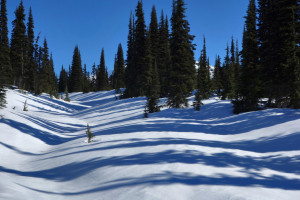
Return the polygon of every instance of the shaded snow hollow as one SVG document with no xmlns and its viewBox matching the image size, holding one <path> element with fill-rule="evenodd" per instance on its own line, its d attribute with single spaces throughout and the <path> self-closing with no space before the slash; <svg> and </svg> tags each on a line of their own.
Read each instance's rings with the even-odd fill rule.
<svg viewBox="0 0 300 200">
<path fill-rule="evenodd" d="M 199 113 L 190 108 L 184 109 L 163 109 L 160 113 L 150 114 L 148 119 L 142 118 L 146 98 L 137 98 L 117 100 L 113 91 L 83 94 L 79 93 L 70 94 L 71 103 L 49 98 L 47 95 L 35 96 L 10 89 L 7 93 L 8 108 L 0 110 L 2 117 L 0 121 L 0 199 L 10 200 L 15 199 L 80 199 L 85 200 L 89 199 L 112 200 L 118 199 L 131 200 L 151 199 L 190 200 L 213 200 L 236 199 L 295 200 L 300 199 L 300 111 L 288 109 L 272 109 L 235 115 L 231 114 L 233 105 L 228 101 L 221 101 L 215 97 L 205 101 Z M 92 143 L 88 144 L 85 132 L 88 122 L 95 137 Z M 23 105 L 27 98 L 28 112 L 23 112 Z"/>
</svg>

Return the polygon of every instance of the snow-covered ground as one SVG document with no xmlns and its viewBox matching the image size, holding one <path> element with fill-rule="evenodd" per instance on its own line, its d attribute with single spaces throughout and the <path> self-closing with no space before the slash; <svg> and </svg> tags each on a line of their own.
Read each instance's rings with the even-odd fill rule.
<svg viewBox="0 0 300 200">
<path fill-rule="evenodd" d="M 60 100 L 50 99 L 47 95 L 37 96 L 20 93 L 16 90 L 8 90 L 7 95 L 8 107 L 0 112 L 0 150 L 0 199 L 40 199 L 80 199 L 84 200 L 95 199 L 113 200 L 117 199 L 132 200 L 150 199 L 177 200 L 222 200 L 226 199 L 235 200 L 239 199 L 294 200 L 300 199 L 300 110 L 282 109 L 273 109 L 236 115 L 232 114 L 232 104 L 228 101 L 221 101 L 216 98 L 205 100 L 200 112 L 196 112 L 192 108 L 182 109 L 163 109 L 160 113 L 150 114 L 148 119 L 143 118 L 145 98 L 117 100 L 113 91 L 84 94 L 78 93 L 70 94 L 71 103 Z M 87 143 L 86 128 L 88 122 L 95 136 L 93 143 Z M 27 98 L 28 112 L 23 112 L 23 105 Z"/>
</svg>

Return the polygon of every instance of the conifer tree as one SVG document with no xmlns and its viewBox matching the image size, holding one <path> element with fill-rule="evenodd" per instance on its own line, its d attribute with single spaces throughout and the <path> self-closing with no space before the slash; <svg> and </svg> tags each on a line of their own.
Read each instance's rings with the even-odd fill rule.
<svg viewBox="0 0 300 200">
<path fill-rule="evenodd" d="M 124 94 L 123 97 L 128 98 L 136 96 L 137 91 L 136 86 L 137 71 L 135 69 L 135 57 L 136 59 L 135 52 L 135 26 L 134 17 L 132 13 L 132 11 L 130 15 L 129 25 L 129 29 L 127 45 L 127 56 L 125 74 L 125 81 L 126 89 Z"/>
<path fill-rule="evenodd" d="M 31 8 L 30 8 L 27 26 L 27 50 L 25 66 L 25 73 L 24 77 L 25 85 L 25 89 L 26 89 L 30 91 L 34 91 L 34 88 L 36 76 L 36 69 L 37 67 L 34 56 L 35 49 L 34 42 L 34 24 L 33 19 L 32 12 Z"/>
<path fill-rule="evenodd" d="M 215 91 L 219 98 L 220 96 L 221 98 L 221 92 L 223 88 L 222 85 L 222 75 L 221 60 L 219 55 L 217 55 L 215 60 L 213 80 L 213 87 Z"/>
<path fill-rule="evenodd" d="M 49 67 L 49 71 L 48 84 L 50 85 L 50 89 L 49 94 L 57 98 L 58 98 L 58 93 L 57 82 L 57 78 L 54 71 L 54 65 L 52 53 L 50 54 Z"/>
<path fill-rule="evenodd" d="M 142 1 L 138 1 L 138 4 L 136 8 L 136 13 L 135 30 L 135 34 L 134 38 L 135 38 L 134 44 L 135 52 L 135 70 L 137 75 L 136 80 L 136 89 L 134 97 L 135 96 L 143 96 L 146 94 L 149 81 L 151 77 L 148 72 L 148 64 L 146 60 L 146 28 L 144 16 L 143 5 Z"/>
<path fill-rule="evenodd" d="M 82 68 L 81 61 L 81 57 L 79 49 L 77 45 L 76 45 L 74 50 L 72 63 L 70 79 L 70 91 L 73 92 L 82 92 L 83 79 Z"/>
<path fill-rule="evenodd" d="M 100 62 L 98 73 L 97 79 L 98 89 L 100 91 L 106 90 L 108 87 L 107 80 L 108 78 L 106 72 L 105 59 L 104 54 L 104 50 L 102 47 Z"/>
<path fill-rule="evenodd" d="M 50 92 L 51 86 L 50 81 L 49 83 L 50 73 L 50 66 L 49 53 L 48 44 L 46 39 L 45 37 L 42 51 L 42 60 L 41 67 L 40 84 L 39 89 L 41 93 L 43 92 L 48 93 Z"/>
<path fill-rule="evenodd" d="M 195 75 L 196 73 L 194 65 L 195 64 L 194 57 L 194 46 L 192 42 L 195 37 L 189 34 L 190 30 L 189 24 L 186 19 L 185 12 L 186 8 L 183 0 L 175 0 L 173 3 L 173 9 L 171 21 L 172 23 L 172 31 L 170 43 L 171 55 L 171 70 L 169 82 L 169 87 L 168 106 L 175 108 L 180 108 L 188 105 L 187 98 L 193 90 L 195 85 Z"/>
<path fill-rule="evenodd" d="M 95 91 L 93 92 L 97 91 L 97 87 L 96 83 L 97 83 L 96 81 L 98 72 L 97 71 L 95 63 L 94 63 L 92 67 L 91 79 L 90 86 L 90 91 Z"/>
<path fill-rule="evenodd" d="M 170 56 L 170 46 L 169 33 L 168 22 L 168 18 L 165 19 L 164 15 L 162 10 L 159 26 L 159 43 L 158 48 L 157 65 L 160 83 L 161 87 L 160 96 L 165 98 L 168 94 L 168 84 L 170 72 L 171 57 Z"/>
<path fill-rule="evenodd" d="M 225 55 L 224 62 L 222 68 L 222 86 L 223 84 L 222 98 L 223 100 L 228 98 L 229 99 L 233 99 L 235 96 L 233 88 L 234 80 L 234 68 L 232 67 L 230 58 L 229 53 L 229 47 L 227 43 L 226 53 L 226 57 Z"/>
<path fill-rule="evenodd" d="M 89 144 L 92 140 L 92 139 L 94 136 L 90 130 L 89 124 L 87 124 L 87 129 L 86 133 L 88 137 L 88 142 Z"/>
<path fill-rule="evenodd" d="M 151 52 L 153 59 L 153 65 L 155 61 L 156 63 L 157 61 L 159 45 L 159 40 L 158 23 L 156 10 L 154 5 L 153 5 L 151 13 L 151 19 L 149 27 L 150 36 L 151 46 Z"/>
<path fill-rule="evenodd" d="M 60 72 L 58 87 L 59 89 L 59 93 L 60 93 L 64 92 L 66 87 L 67 87 L 68 77 L 66 70 L 63 68 L 63 65 L 62 68 Z"/>
<path fill-rule="evenodd" d="M 13 79 L 12 74 L 12 69 L 10 59 L 10 51 L 8 35 L 7 18 L 6 0 L 1 0 L 0 20 L 0 89 L 3 83 L 4 84 L 11 84 Z M 2 94 L 4 97 L 4 92 L 2 89 Z"/>
<path fill-rule="evenodd" d="M 18 86 L 23 87 L 23 79 L 25 72 L 25 66 L 26 44 L 26 27 L 24 22 L 25 20 L 23 1 L 21 1 L 18 7 L 15 12 L 15 20 L 11 23 L 13 24 L 13 28 L 11 38 L 11 48 L 10 55 L 11 63 L 14 74 L 14 83 Z"/>
<path fill-rule="evenodd" d="M 83 91 L 84 93 L 88 93 L 90 90 L 90 86 L 89 75 L 86 68 L 86 64 L 84 64 L 83 73 Z"/>
<path fill-rule="evenodd" d="M 1 109 L 5 108 L 7 103 L 6 98 L 6 90 L 2 87 L 4 86 L 0 84 L 0 109 Z"/>
<path fill-rule="evenodd" d="M 70 102 L 69 93 L 68 92 L 68 88 L 66 85 L 65 92 L 65 99 L 64 100 L 68 102 Z"/>
<path fill-rule="evenodd" d="M 115 85 L 115 89 L 125 88 L 125 65 L 123 53 L 123 49 L 121 44 L 119 44 L 118 49 L 117 55 L 116 58 L 116 68 L 114 74 Z"/>
<path fill-rule="evenodd" d="M 245 29 L 243 35 L 243 49 L 241 53 L 242 57 L 242 62 L 241 79 L 238 98 L 234 102 L 233 100 L 234 106 L 234 113 L 253 111 L 258 109 L 258 101 L 261 95 L 260 86 L 260 74 L 261 72 L 259 68 L 258 59 L 258 45 L 256 23 L 257 18 L 256 15 L 256 6 L 254 0 L 250 0 L 247 12 L 245 24 Z"/>
<path fill-rule="evenodd" d="M 208 99 L 210 96 L 210 72 L 208 60 L 206 51 L 205 36 L 203 42 L 203 48 L 201 52 L 199 62 L 199 66 L 197 78 L 197 88 L 199 91 L 199 92 L 195 94 L 201 94 L 201 99 Z"/>
</svg>

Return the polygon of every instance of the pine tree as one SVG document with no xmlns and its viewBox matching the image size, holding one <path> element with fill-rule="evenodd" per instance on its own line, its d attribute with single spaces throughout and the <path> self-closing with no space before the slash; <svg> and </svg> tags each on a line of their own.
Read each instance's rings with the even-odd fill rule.
<svg viewBox="0 0 300 200">
<path fill-rule="evenodd" d="M 234 68 L 231 63 L 231 60 L 229 54 L 229 47 L 227 43 L 226 54 L 226 56 L 225 56 L 223 65 L 222 70 L 222 84 L 224 88 L 223 89 L 222 94 L 222 98 L 223 100 L 229 98 L 227 99 L 231 99 L 235 98 L 234 87 Z"/>
<path fill-rule="evenodd" d="M 127 45 L 127 56 L 125 74 L 125 81 L 126 89 L 124 94 L 123 97 L 128 98 L 137 96 L 137 92 L 136 85 L 137 72 L 135 69 L 135 62 L 136 64 L 135 57 L 136 59 L 135 52 L 135 26 L 134 17 L 132 13 L 132 11 L 130 15 L 129 25 L 129 29 Z"/>
<path fill-rule="evenodd" d="M 0 89 L 2 86 L 2 84 L 11 84 L 12 82 L 12 69 L 10 59 L 10 51 L 8 35 L 7 18 L 6 0 L 1 0 L 0 20 Z M 5 94 L 3 90 L 2 91 L 2 96 L 6 95 Z"/>
<path fill-rule="evenodd" d="M 197 78 L 197 88 L 199 91 L 199 92 L 195 94 L 201 94 L 201 99 L 208 99 L 210 96 L 210 88 L 211 90 L 210 83 L 210 70 L 207 55 L 206 51 L 205 36 L 204 39 L 203 48 L 200 55 L 199 64 L 199 66 Z"/>
<path fill-rule="evenodd" d="M 16 19 L 12 22 L 13 26 L 13 28 L 11 38 L 11 48 L 10 55 L 11 63 L 14 74 L 14 83 L 18 86 L 23 87 L 23 79 L 25 71 L 25 66 L 26 44 L 26 27 L 24 22 L 25 18 L 23 2 L 21 1 L 18 7 L 15 12 L 15 15 Z"/>
<path fill-rule="evenodd" d="M 30 91 L 34 91 L 34 88 L 36 76 L 36 68 L 37 68 L 34 56 L 35 49 L 34 42 L 34 24 L 33 19 L 32 12 L 31 8 L 30 8 L 27 26 L 27 51 L 25 65 L 25 76 L 24 74 L 25 89 L 29 90 Z"/>
<path fill-rule="evenodd" d="M 95 91 L 93 92 L 97 91 L 97 87 L 96 83 L 97 83 L 96 81 L 98 72 L 97 71 L 95 63 L 94 63 L 92 67 L 91 79 L 90 86 L 90 91 Z"/>
<path fill-rule="evenodd" d="M 49 81 L 50 73 L 50 66 L 49 53 L 48 44 L 46 38 L 44 40 L 44 44 L 42 50 L 42 56 L 41 71 L 40 80 L 40 84 L 39 89 L 40 87 L 40 92 L 50 93 L 51 87 L 51 85 Z"/>
<path fill-rule="evenodd" d="M 147 98 L 147 105 L 146 103 L 147 111 L 150 113 L 158 112 L 159 110 L 158 102 L 159 100 L 159 94 L 160 90 L 159 79 L 157 69 L 156 60 L 153 64 L 154 57 L 151 51 L 151 35 L 150 30 L 147 35 L 146 44 L 146 50 L 145 48 L 146 57 L 145 62 L 146 60 L 146 69 L 147 71 L 145 72 L 146 76 L 144 77 L 150 77 L 150 79 L 147 79 L 147 90 L 146 94 Z"/>
<path fill-rule="evenodd" d="M 64 92 L 66 87 L 67 87 L 68 77 L 66 70 L 63 68 L 63 65 L 62 68 L 60 72 L 58 87 L 59 89 L 59 93 L 60 93 Z"/>
<path fill-rule="evenodd" d="M 260 74 L 261 72 L 259 68 L 258 59 L 258 45 L 256 25 L 256 8 L 254 0 L 250 0 L 248 8 L 247 13 L 245 24 L 245 29 L 243 35 L 243 49 L 241 53 L 242 57 L 242 63 L 241 80 L 239 90 L 239 94 L 237 100 L 233 101 L 234 105 L 234 113 L 246 112 L 251 111 L 258 110 L 258 101 L 261 95 L 260 88 L 261 83 L 260 82 Z"/>
<path fill-rule="evenodd" d="M 135 85 L 136 83 L 136 87 L 135 96 L 144 96 L 146 93 L 148 88 L 149 79 L 151 79 L 151 75 L 149 78 L 148 68 L 148 64 L 146 60 L 146 28 L 144 16 L 143 5 L 142 1 L 138 1 L 138 4 L 136 8 L 136 18 L 137 18 L 135 22 L 135 34 L 134 38 L 135 38 L 134 44 L 135 52 L 135 70 L 137 75 Z"/>
<path fill-rule="evenodd" d="M 57 78 L 55 74 L 54 67 L 54 65 L 52 53 L 50 54 L 49 67 L 49 76 L 48 80 L 50 87 L 50 95 L 52 95 L 56 98 L 58 99 L 58 93 L 57 82 Z"/>
<path fill-rule="evenodd" d="M 116 58 L 116 68 L 114 74 L 115 72 L 115 89 L 125 88 L 125 65 L 123 53 L 123 49 L 121 44 L 119 44 L 118 49 L 117 55 Z"/>
<path fill-rule="evenodd" d="M 83 91 L 84 93 L 88 93 L 90 90 L 90 86 L 89 75 L 86 68 L 86 64 L 84 64 L 83 73 Z"/>
<path fill-rule="evenodd" d="M 65 92 L 65 99 L 64 100 L 68 102 L 70 102 L 69 93 L 68 92 L 68 88 L 66 85 Z"/>
<path fill-rule="evenodd" d="M 155 6 L 153 5 L 151 13 L 151 19 L 149 27 L 149 33 L 151 44 L 151 52 L 153 59 L 153 65 L 155 61 L 156 62 L 157 62 L 158 56 L 159 42 L 159 38 L 158 23 L 156 11 Z"/>
<path fill-rule="evenodd" d="M 83 79 L 82 68 L 81 61 L 81 57 L 79 49 L 77 45 L 76 45 L 74 50 L 72 63 L 70 79 L 70 87 L 71 85 L 70 91 L 73 92 L 82 92 Z"/>
<path fill-rule="evenodd" d="M 170 71 L 171 58 L 170 55 L 170 46 L 169 33 L 168 22 L 168 18 L 165 19 L 164 15 L 162 10 L 159 27 L 159 43 L 158 48 L 157 65 L 160 83 L 161 87 L 160 96 L 164 97 L 168 96 L 168 87 Z"/>
<path fill-rule="evenodd" d="M 6 98 L 6 90 L 2 87 L 4 86 L 0 85 L 0 109 L 1 109 L 5 108 L 7 103 Z"/>
<path fill-rule="evenodd" d="M 97 79 L 98 89 L 100 91 L 106 90 L 108 88 L 107 79 L 109 78 L 107 78 L 105 62 L 104 51 L 104 50 L 102 47 L 100 62 L 98 73 Z"/>
<path fill-rule="evenodd" d="M 169 82 L 169 87 L 168 106 L 175 108 L 180 108 L 188 105 L 187 98 L 193 90 L 195 85 L 195 75 L 196 73 L 194 65 L 195 65 L 194 56 L 194 46 L 192 42 L 195 37 L 189 34 L 190 30 L 188 21 L 186 20 L 185 11 L 186 9 L 183 0 L 177 0 L 173 2 L 173 9 L 171 21 L 172 23 L 172 31 L 170 43 L 171 55 L 171 70 Z"/>
<path fill-rule="evenodd" d="M 217 55 L 216 58 L 214 68 L 213 83 L 213 87 L 215 91 L 219 98 L 220 96 L 221 98 L 221 92 L 223 88 L 222 83 L 222 75 L 221 60 L 219 55 Z"/>
</svg>

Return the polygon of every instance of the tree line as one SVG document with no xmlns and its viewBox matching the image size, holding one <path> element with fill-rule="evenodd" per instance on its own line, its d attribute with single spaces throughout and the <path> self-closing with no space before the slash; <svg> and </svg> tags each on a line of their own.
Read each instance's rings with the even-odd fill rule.
<svg viewBox="0 0 300 200">
<path fill-rule="evenodd" d="M 203 45 L 198 62 L 194 59 L 194 36 L 190 34 L 190 27 L 185 15 L 186 11 L 184 0 L 174 0 L 172 6 L 172 15 L 170 20 L 162 11 L 158 20 L 155 6 L 152 7 L 150 24 L 146 26 L 142 1 L 138 1 L 135 12 L 131 12 L 129 20 L 126 61 L 124 57 L 122 45 L 119 44 L 115 58 L 113 74 L 109 75 L 105 63 L 104 50 L 102 48 L 99 65 L 94 64 L 91 73 L 87 71 L 85 64 L 82 70 L 80 50 L 77 45 L 74 50 L 72 64 L 67 71 L 62 67 L 58 80 L 54 74 L 52 57 L 48 50 L 46 38 L 43 47 L 38 46 L 39 36 L 34 37 L 32 12 L 30 8 L 27 26 L 25 26 L 24 8 L 21 2 L 15 13 L 16 18 L 13 22 L 13 30 L 10 45 L 7 36 L 6 0 L 1 0 L 1 8 L 0 23 L 1 27 L 0 60 L 1 67 L 0 84 L 13 84 L 38 94 L 44 92 L 56 95 L 60 92 L 87 92 L 114 89 L 120 94 L 121 98 L 129 98 L 141 96 L 147 96 L 146 113 L 156 112 L 160 110 L 159 98 L 167 97 L 166 106 L 173 108 L 182 108 L 188 106 L 188 99 L 193 93 L 195 97 L 193 105 L 196 110 L 201 110 L 202 100 L 207 99 L 216 94 L 222 99 L 232 100 L 234 107 L 234 113 L 253 111 L 268 107 L 279 107 L 300 108 L 299 23 L 299 1 L 293 0 L 250 0 L 245 19 L 242 43 L 242 48 L 240 52 L 238 41 L 232 38 L 230 43 L 226 47 L 226 53 L 222 63 L 220 56 L 216 56 L 212 74 L 204 36 Z"/>
</svg>

